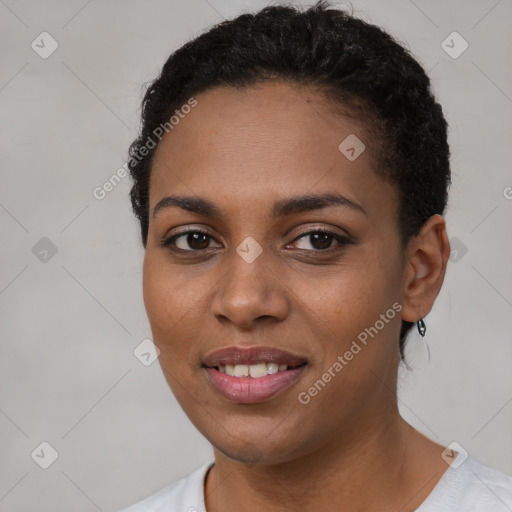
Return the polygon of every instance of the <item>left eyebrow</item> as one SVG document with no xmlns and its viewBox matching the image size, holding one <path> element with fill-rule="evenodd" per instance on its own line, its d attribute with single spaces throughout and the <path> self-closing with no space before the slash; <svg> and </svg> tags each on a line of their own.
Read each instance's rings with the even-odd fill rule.
<svg viewBox="0 0 512 512">
<path fill-rule="evenodd" d="M 337 193 L 326 193 L 322 194 L 312 194 L 300 196 L 295 196 L 278 201 L 274 204 L 271 215 L 275 218 L 290 215 L 294 213 L 298 213 L 322 209 L 331 206 L 341 206 L 350 208 L 367 216 L 367 213 L 361 205 L 341 194 Z"/>
<path fill-rule="evenodd" d="M 325 193 L 321 194 L 311 194 L 299 196 L 294 196 L 276 201 L 272 208 L 272 217 L 275 218 L 287 216 L 295 213 L 299 213 L 323 209 L 330 206 L 340 206 L 347 207 L 365 215 L 368 215 L 361 205 L 341 194 L 337 193 Z M 154 218 L 158 212 L 166 208 L 175 207 L 194 213 L 208 217 L 220 219 L 224 216 L 222 209 L 206 198 L 190 196 L 167 196 L 160 200 L 154 208 L 152 214 Z"/>
</svg>

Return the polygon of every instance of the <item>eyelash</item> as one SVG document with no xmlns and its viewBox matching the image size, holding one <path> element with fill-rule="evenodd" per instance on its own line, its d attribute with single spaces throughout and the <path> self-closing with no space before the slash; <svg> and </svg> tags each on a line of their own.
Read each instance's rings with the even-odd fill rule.
<svg viewBox="0 0 512 512">
<path fill-rule="evenodd" d="M 330 235 L 338 242 L 338 246 L 330 247 L 323 249 L 315 249 L 311 250 L 307 249 L 298 249 L 301 251 L 305 251 L 310 253 L 329 254 L 343 248 L 343 246 L 353 243 L 348 238 L 335 232 L 322 228 L 316 228 L 309 231 L 303 232 L 291 242 L 296 242 L 296 241 L 313 234 L 320 233 Z M 163 239 L 161 245 L 175 252 L 184 253 L 200 253 L 209 249 L 197 250 L 192 249 L 190 250 L 186 250 L 175 247 L 173 247 L 177 238 L 191 234 L 199 233 L 207 236 L 211 239 L 214 239 L 207 231 L 197 228 L 189 230 L 183 231 L 168 238 Z"/>
</svg>

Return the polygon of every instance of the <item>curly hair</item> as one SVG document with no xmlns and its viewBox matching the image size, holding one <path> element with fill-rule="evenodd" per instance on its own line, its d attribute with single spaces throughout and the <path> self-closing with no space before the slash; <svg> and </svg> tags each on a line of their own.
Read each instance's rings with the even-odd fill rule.
<svg viewBox="0 0 512 512">
<path fill-rule="evenodd" d="M 314 87 L 325 95 L 335 110 L 359 120 L 367 131 L 374 172 L 397 188 L 399 193 L 398 226 L 402 250 L 432 215 L 445 213 L 450 179 L 450 153 L 447 138 L 447 123 L 430 87 L 430 81 L 424 70 L 407 49 L 381 28 L 331 6 L 327 0 L 321 0 L 304 10 L 287 5 L 268 6 L 255 13 L 246 13 L 218 24 L 173 52 L 164 65 L 159 76 L 148 85 L 142 104 L 142 123 L 139 135 L 130 147 L 128 165 L 133 182 L 130 197 L 133 211 L 140 222 L 142 242 L 146 248 L 149 223 L 149 185 L 153 155 L 157 144 L 153 137 L 162 133 L 162 127 L 170 126 L 169 119 L 184 105 L 188 105 L 192 96 L 217 86 L 227 86 L 239 89 L 277 78 L 299 85 Z M 402 321 L 399 344 L 400 356 L 403 361 L 406 337 L 414 322 Z"/>
</svg>

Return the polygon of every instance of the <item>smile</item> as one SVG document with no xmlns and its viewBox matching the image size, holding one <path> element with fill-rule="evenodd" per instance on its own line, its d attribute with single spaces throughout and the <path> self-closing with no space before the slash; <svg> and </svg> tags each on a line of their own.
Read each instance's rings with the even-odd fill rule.
<svg viewBox="0 0 512 512">
<path fill-rule="evenodd" d="M 221 365 L 215 368 L 220 372 L 230 376 L 239 377 L 246 377 L 259 378 L 288 370 L 290 367 L 285 364 L 270 363 L 262 363 L 246 365 L 241 364 L 231 365 Z"/>
<path fill-rule="evenodd" d="M 287 352 L 269 347 L 252 347 L 246 348 L 230 347 L 216 351 L 204 358 L 204 367 L 210 384 L 215 391 L 232 403 L 251 404 L 269 400 L 295 383 L 307 366 L 306 359 Z"/>
</svg>

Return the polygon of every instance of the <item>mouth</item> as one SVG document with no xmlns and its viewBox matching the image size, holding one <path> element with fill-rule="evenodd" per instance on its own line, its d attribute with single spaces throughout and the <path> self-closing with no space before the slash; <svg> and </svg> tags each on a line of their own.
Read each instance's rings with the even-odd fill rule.
<svg viewBox="0 0 512 512">
<path fill-rule="evenodd" d="M 269 362 L 262 362 L 264 363 L 248 364 L 231 364 L 221 365 L 214 367 L 219 372 L 230 376 L 239 377 L 261 378 L 267 375 L 272 375 L 281 372 L 291 370 L 297 368 L 297 366 L 293 367 L 288 365 Z"/>
<path fill-rule="evenodd" d="M 307 359 L 287 352 L 270 347 L 251 347 L 247 348 L 235 347 L 229 347 L 211 353 L 204 358 L 203 363 L 209 382 L 215 391 L 232 403 L 247 404 L 252 404 L 269 400 L 279 393 L 291 387 L 298 379 L 309 363 Z"/>
</svg>

